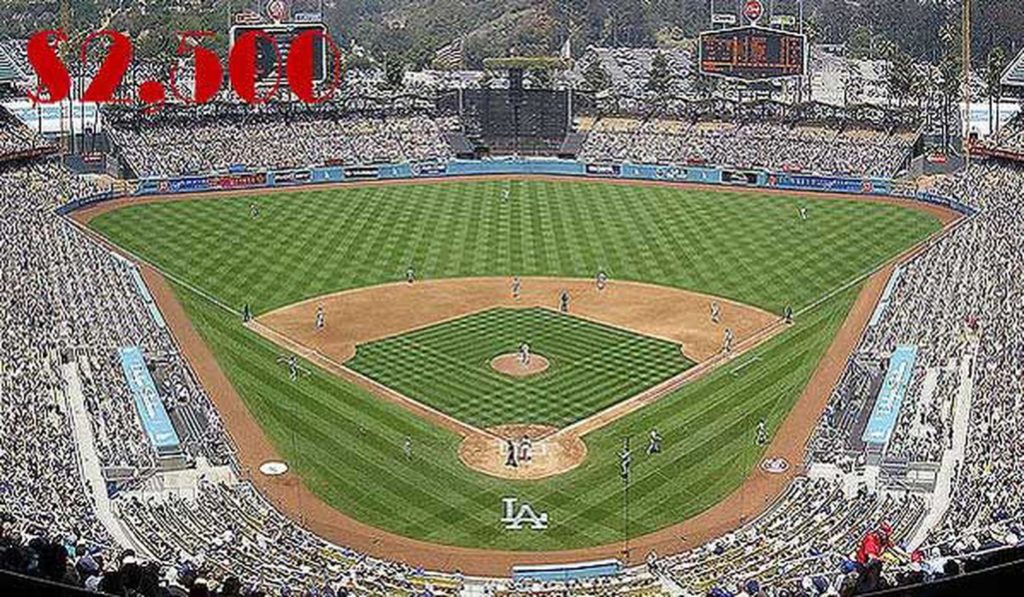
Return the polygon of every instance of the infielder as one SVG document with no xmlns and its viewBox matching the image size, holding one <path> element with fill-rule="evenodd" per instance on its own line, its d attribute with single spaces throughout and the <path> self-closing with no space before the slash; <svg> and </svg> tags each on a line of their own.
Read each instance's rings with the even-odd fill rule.
<svg viewBox="0 0 1024 597">
<path fill-rule="evenodd" d="M 315 329 L 320 332 L 325 326 L 325 312 L 322 304 L 317 306 L 315 317 Z"/>
<path fill-rule="evenodd" d="M 529 366 L 531 359 L 530 346 L 525 342 L 520 345 L 519 350 L 519 357 L 520 365 L 525 368 Z"/>
<path fill-rule="evenodd" d="M 561 313 L 568 313 L 569 311 L 570 296 L 567 290 L 563 290 L 560 294 L 559 299 L 559 309 Z"/>
<path fill-rule="evenodd" d="M 734 334 L 731 328 L 726 328 L 724 335 L 722 351 L 726 353 L 731 352 L 734 338 Z"/>
<path fill-rule="evenodd" d="M 598 291 L 602 291 L 606 288 L 608 280 L 607 275 L 603 271 L 599 271 L 596 276 L 595 284 Z"/>
<path fill-rule="evenodd" d="M 720 318 L 721 312 L 719 304 L 715 301 L 712 301 L 710 305 L 710 316 L 712 323 L 717 324 L 720 322 Z"/>
<path fill-rule="evenodd" d="M 522 285 L 521 280 L 519 276 L 514 276 L 512 282 L 512 296 L 514 300 L 518 300 L 521 296 L 521 289 Z"/>
<path fill-rule="evenodd" d="M 415 269 L 411 264 L 407 269 L 405 273 L 407 283 L 411 285 L 415 282 Z"/>
</svg>

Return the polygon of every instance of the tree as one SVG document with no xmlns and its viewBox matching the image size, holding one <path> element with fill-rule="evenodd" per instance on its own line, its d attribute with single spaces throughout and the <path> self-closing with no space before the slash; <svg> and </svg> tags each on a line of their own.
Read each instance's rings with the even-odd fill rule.
<svg viewBox="0 0 1024 597">
<path fill-rule="evenodd" d="M 667 60 L 663 53 L 659 51 L 653 57 L 647 83 L 647 90 L 652 92 L 659 96 L 666 96 L 672 89 L 674 85 L 674 75 L 671 71 Z"/>
<path fill-rule="evenodd" d="M 388 89 L 396 91 L 401 89 L 404 85 L 405 71 L 405 65 L 400 56 L 389 54 L 385 56 L 384 66 L 385 84 Z"/>
<path fill-rule="evenodd" d="M 872 58 L 873 36 L 871 30 L 867 27 L 862 25 L 856 28 L 850 35 L 846 43 L 846 58 L 868 59 Z"/>
<path fill-rule="evenodd" d="M 1001 47 L 995 47 L 988 53 L 986 76 L 986 90 L 988 98 L 988 103 L 989 133 L 998 132 L 999 124 L 999 105 L 1001 102 L 1001 76 L 1005 67 L 1006 59 L 1006 55 Z M 993 101 L 995 104 L 995 122 L 993 125 Z"/>
</svg>

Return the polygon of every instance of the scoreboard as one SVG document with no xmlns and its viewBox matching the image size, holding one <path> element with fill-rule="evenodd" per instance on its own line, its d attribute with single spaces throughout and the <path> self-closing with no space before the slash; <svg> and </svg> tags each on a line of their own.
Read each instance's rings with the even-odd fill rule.
<svg viewBox="0 0 1024 597">
<path fill-rule="evenodd" d="M 256 44 L 256 64 L 257 82 L 265 84 L 273 82 L 279 69 L 283 73 L 287 60 L 291 43 L 297 36 L 308 30 L 316 30 L 326 35 L 327 28 L 322 23 L 280 23 L 278 24 L 254 24 L 236 25 L 231 28 L 229 37 L 232 48 L 240 36 L 249 31 L 259 31 L 265 33 L 267 37 L 258 38 Z M 316 39 L 313 48 L 313 82 L 318 83 L 324 81 L 328 73 L 327 54 L 323 39 Z"/>
<path fill-rule="evenodd" d="M 701 74 L 750 81 L 754 81 L 806 75 L 807 48 L 805 35 L 751 25 L 742 27 L 702 32 L 699 41 L 699 69 Z"/>
</svg>

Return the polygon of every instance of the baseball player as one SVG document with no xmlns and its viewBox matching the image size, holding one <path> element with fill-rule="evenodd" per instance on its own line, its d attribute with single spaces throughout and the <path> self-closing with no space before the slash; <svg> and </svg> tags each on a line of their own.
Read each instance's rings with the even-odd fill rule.
<svg viewBox="0 0 1024 597">
<path fill-rule="evenodd" d="M 793 324 L 793 311 L 792 307 L 787 305 L 784 311 L 784 320 L 786 324 Z"/>
<path fill-rule="evenodd" d="M 514 442 L 509 438 L 506 442 L 506 459 L 505 466 L 511 468 L 518 468 L 517 455 L 517 451 Z"/>
<path fill-rule="evenodd" d="M 521 280 L 519 276 L 514 276 L 512 282 L 512 296 L 514 300 L 518 300 L 521 296 L 521 289 L 522 285 Z"/>
<path fill-rule="evenodd" d="M 599 271 L 596 276 L 595 283 L 598 291 L 603 291 L 606 287 L 608 280 L 608 278 L 604 271 Z"/>
<path fill-rule="evenodd" d="M 767 442 L 768 439 L 766 426 L 766 422 L 763 418 L 759 420 L 757 428 L 757 433 L 756 440 L 758 446 L 764 446 Z"/>
<path fill-rule="evenodd" d="M 260 211 L 259 207 L 256 203 L 252 202 L 249 206 L 249 211 L 251 219 L 256 219 L 260 216 Z"/>
<path fill-rule="evenodd" d="M 807 221 L 808 217 L 808 212 L 806 207 L 802 205 L 799 209 L 799 214 L 801 221 Z"/>
<path fill-rule="evenodd" d="M 325 326 L 325 313 L 324 308 L 322 304 L 319 304 L 316 310 L 315 319 L 315 329 L 320 332 Z"/>
<path fill-rule="evenodd" d="M 652 429 L 649 434 L 649 441 L 647 449 L 647 455 L 661 454 L 661 449 L 662 439 L 656 429 Z"/>
<path fill-rule="evenodd" d="M 524 368 L 529 366 L 531 359 L 530 346 L 525 342 L 520 345 L 518 353 L 520 364 Z"/>
<path fill-rule="evenodd" d="M 502 190 L 501 194 L 501 198 L 503 203 L 507 203 L 510 199 L 510 183 L 506 181 L 506 183 Z"/>
<path fill-rule="evenodd" d="M 410 436 L 406 436 L 403 443 L 403 452 L 406 459 L 411 460 L 412 456 L 412 441 Z"/>
<path fill-rule="evenodd" d="M 298 375 L 298 371 L 297 360 L 295 356 L 291 354 L 287 361 L 289 371 L 289 375 L 290 381 L 294 382 L 297 381 Z"/>
<path fill-rule="evenodd" d="M 519 445 L 519 451 L 518 458 L 520 462 L 528 463 L 532 461 L 532 441 L 527 435 L 521 438 Z"/>
<path fill-rule="evenodd" d="M 405 273 L 406 280 L 408 284 L 412 285 L 415 281 L 416 276 L 414 267 L 411 264 L 407 269 Z"/>
<path fill-rule="evenodd" d="M 731 328 L 726 328 L 724 335 L 722 351 L 726 353 L 731 352 L 734 338 L 734 334 Z"/>
<path fill-rule="evenodd" d="M 719 305 L 716 301 L 712 301 L 710 305 L 710 315 L 712 323 L 717 324 L 720 322 L 721 311 Z"/>
<path fill-rule="evenodd" d="M 560 294 L 559 299 L 559 309 L 561 313 L 568 313 L 569 311 L 570 296 L 567 290 L 563 290 Z"/>
</svg>

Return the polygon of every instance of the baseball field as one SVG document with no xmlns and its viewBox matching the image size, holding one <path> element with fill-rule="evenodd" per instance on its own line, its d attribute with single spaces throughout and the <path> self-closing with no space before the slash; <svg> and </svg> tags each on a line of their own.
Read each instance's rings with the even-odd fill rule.
<svg viewBox="0 0 1024 597">
<path fill-rule="evenodd" d="M 345 517 L 402 537 L 464 548 L 535 551 L 589 548 L 659 531 L 706 511 L 740 488 L 782 439 L 773 437 L 793 410 L 858 298 L 868 275 L 941 229 L 943 221 L 933 212 L 880 201 L 739 190 L 540 179 L 495 179 L 396 185 L 371 185 L 156 201 L 99 210 L 80 219 L 114 244 L 163 273 L 195 328 L 265 438 L 316 498 Z M 469 433 L 498 442 L 509 428 L 539 430 L 539 439 L 579 428 L 577 460 L 557 474 L 530 480 L 507 478 L 470 467 L 459 448 Z M 514 497 L 549 515 L 547 530 L 507 530 L 501 520 L 504 497 Z M 492 366 L 493 358 L 514 352 L 525 341 L 548 367 L 530 376 L 508 375 Z M 627 436 L 633 447 L 628 521 L 624 514 L 619 453 Z M 727 360 L 719 355 L 726 328 L 736 335 L 737 349 Z M 661 454 L 646 454 L 647 436 L 655 428 L 663 440 Z M 573 295 L 568 314 L 557 312 L 559 288 Z M 521 276 L 526 297 L 514 299 L 509 291 L 512 276 Z M 309 502 L 288 505 L 300 517 L 314 517 Z M 607 290 L 591 288 L 599 270 L 610 277 Z M 758 422 L 765 421 L 770 442 L 756 442 Z M 254 325 L 241 323 L 244 304 L 256 315 Z M 329 523 L 305 519 L 311 528 L 330 534 Z M 721 304 L 721 322 L 710 322 L 711 303 Z M 323 306 L 324 328 L 314 326 L 313 310 Z M 779 324 L 786 307 L 797 313 L 792 324 Z M 293 351 L 300 356 L 297 375 L 286 363 Z"/>
</svg>

